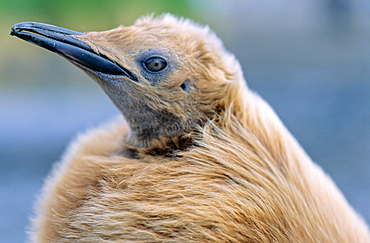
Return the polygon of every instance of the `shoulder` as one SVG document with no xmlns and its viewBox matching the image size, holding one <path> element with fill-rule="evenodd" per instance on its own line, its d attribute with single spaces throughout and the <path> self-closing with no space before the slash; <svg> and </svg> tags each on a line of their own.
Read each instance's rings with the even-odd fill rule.
<svg viewBox="0 0 370 243">
<path fill-rule="evenodd" d="M 116 117 L 110 121 L 103 124 L 95 128 L 91 128 L 84 132 L 80 134 L 71 142 L 64 155 L 62 160 L 69 160 L 75 157 L 108 155 L 114 153 L 119 153 L 122 148 L 124 139 L 129 132 L 129 128 L 125 120 L 120 117 Z"/>
</svg>

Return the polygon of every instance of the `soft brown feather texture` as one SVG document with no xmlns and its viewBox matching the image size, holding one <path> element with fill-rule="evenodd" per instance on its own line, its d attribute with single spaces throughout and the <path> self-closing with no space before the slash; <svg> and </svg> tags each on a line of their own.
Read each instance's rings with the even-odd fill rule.
<svg viewBox="0 0 370 243">
<path fill-rule="evenodd" d="M 240 66 L 233 56 L 223 49 L 221 41 L 207 28 L 198 26 L 187 20 L 179 20 L 169 15 L 165 15 L 158 18 L 147 17 L 140 20 L 132 27 L 121 27 L 112 31 L 92 33 L 83 38 L 95 49 L 126 67 L 133 67 L 129 55 L 124 58 L 114 50 L 120 47 L 120 40 L 124 40 L 129 49 L 150 48 L 150 41 L 139 42 L 136 36 L 149 35 L 155 43 L 157 34 L 162 41 L 161 46 L 165 46 L 181 58 L 180 68 L 160 87 L 141 86 L 153 109 L 164 108 L 181 118 L 180 130 L 174 132 L 162 130 L 165 134 L 143 142 L 132 134 L 130 121 L 119 118 L 110 123 L 78 137 L 70 146 L 62 161 L 57 164 L 46 182 L 34 222 L 32 237 L 36 242 L 344 242 L 370 242 L 369 231 L 365 223 L 354 211 L 328 176 L 314 164 L 286 129 L 272 110 L 262 99 L 247 88 Z M 158 98 L 175 89 L 183 81 L 183 77 L 189 78 L 198 89 L 188 97 L 178 91 L 176 96 L 169 96 L 163 101 Z M 192 106 L 184 107 L 183 99 L 190 99 Z M 160 94 L 153 98 L 150 92 Z"/>
</svg>

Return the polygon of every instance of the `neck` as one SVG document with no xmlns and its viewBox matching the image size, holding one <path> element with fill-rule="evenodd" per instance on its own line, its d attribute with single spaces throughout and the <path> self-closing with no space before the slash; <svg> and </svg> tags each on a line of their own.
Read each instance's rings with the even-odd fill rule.
<svg viewBox="0 0 370 243">
<path fill-rule="evenodd" d="M 130 149 L 145 154 L 171 156 L 175 156 L 176 151 L 182 151 L 186 149 L 194 144 L 194 136 L 196 133 L 196 131 L 192 131 L 185 133 L 180 133 L 169 136 L 156 136 L 146 137 L 141 134 L 136 134 L 135 131 L 131 131 L 126 138 L 126 146 Z"/>
</svg>

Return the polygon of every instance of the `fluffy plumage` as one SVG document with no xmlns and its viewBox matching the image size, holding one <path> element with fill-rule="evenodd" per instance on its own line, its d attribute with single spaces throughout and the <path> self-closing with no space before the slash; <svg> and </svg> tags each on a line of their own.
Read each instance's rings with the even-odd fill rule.
<svg viewBox="0 0 370 243">
<path fill-rule="evenodd" d="M 78 40 L 88 44 L 94 51 L 125 68 L 135 76 L 138 81 L 114 77 L 118 81 L 112 84 L 111 78 L 95 72 L 71 60 L 94 78 L 121 111 L 124 116 L 100 128 L 92 130 L 77 138 L 71 145 L 62 161 L 56 165 L 46 184 L 38 208 L 32 235 L 37 242 L 370 242 L 369 231 L 365 223 L 354 211 L 328 176 L 312 162 L 272 110 L 261 98 L 247 88 L 239 64 L 232 54 L 225 51 L 220 40 L 206 27 L 199 26 L 187 20 L 180 20 L 170 15 L 164 15 L 157 18 L 148 17 L 140 19 L 132 26 L 119 28 L 104 32 L 91 32 L 84 35 L 76 35 Z M 137 57 L 149 51 L 168 60 L 169 66 L 166 72 L 154 77 L 141 69 Z"/>
</svg>

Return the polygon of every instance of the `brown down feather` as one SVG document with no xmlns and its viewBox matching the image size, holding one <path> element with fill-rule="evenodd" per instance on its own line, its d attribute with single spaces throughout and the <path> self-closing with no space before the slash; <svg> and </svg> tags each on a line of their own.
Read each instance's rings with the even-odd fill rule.
<svg viewBox="0 0 370 243">
<path fill-rule="evenodd" d="M 369 231 L 365 223 L 354 211 L 329 177 L 310 159 L 267 104 L 247 87 L 239 64 L 235 58 L 223 48 L 221 41 L 206 27 L 201 27 L 189 21 L 166 14 L 156 18 L 146 17 L 139 20 L 132 26 L 119 28 L 104 32 L 91 32 L 79 38 L 114 61 L 128 67 L 133 67 L 129 50 L 135 53 L 139 48 L 153 48 L 149 45 L 161 46 L 173 54 L 179 66 L 166 81 L 158 86 L 139 86 L 152 109 L 162 109 L 178 118 L 180 128 L 174 132 L 161 128 L 164 134 L 145 140 L 133 133 L 130 118 L 118 118 L 107 124 L 82 134 L 72 143 L 61 161 L 55 166 L 44 187 L 33 223 L 31 237 L 36 242 L 247 242 L 317 242 L 370 243 Z M 187 96 L 175 88 L 183 81 L 187 77 L 194 85 L 193 93 Z"/>
</svg>

